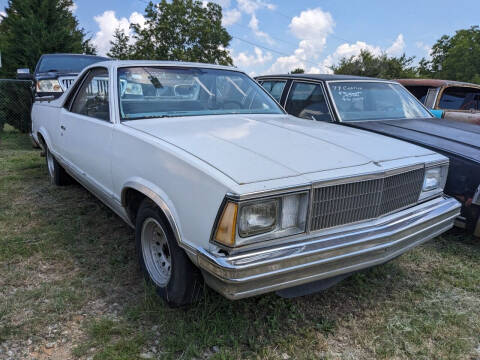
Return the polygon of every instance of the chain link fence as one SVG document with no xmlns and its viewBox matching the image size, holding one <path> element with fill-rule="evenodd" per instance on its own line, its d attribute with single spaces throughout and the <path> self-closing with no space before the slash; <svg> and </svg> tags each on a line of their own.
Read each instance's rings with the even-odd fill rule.
<svg viewBox="0 0 480 360">
<path fill-rule="evenodd" d="M 21 132 L 25 133 L 31 131 L 31 116 L 30 116 L 32 104 L 32 82 L 28 80 L 0 79 L 0 132 L 3 130 L 4 124 L 8 124 L 19 130 Z"/>
</svg>

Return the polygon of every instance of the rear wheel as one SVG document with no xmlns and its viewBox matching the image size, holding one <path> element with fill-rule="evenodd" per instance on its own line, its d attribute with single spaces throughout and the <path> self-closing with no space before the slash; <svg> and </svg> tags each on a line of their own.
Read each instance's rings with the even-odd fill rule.
<svg viewBox="0 0 480 360">
<path fill-rule="evenodd" d="M 197 268 L 193 265 L 183 249 L 179 247 L 173 234 L 170 228 L 166 223 L 157 206 L 147 198 L 142 203 L 138 212 L 136 220 L 136 240 L 137 252 L 142 270 L 146 279 L 155 286 L 157 293 L 171 306 L 179 306 L 189 304 L 195 302 L 200 297 L 202 285 L 202 281 L 201 276 Z"/>
<path fill-rule="evenodd" d="M 62 166 L 58 162 L 50 151 L 48 147 L 45 145 L 46 158 L 46 162 L 48 171 L 50 178 L 51 183 L 58 186 L 62 186 L 67 185 L 71 183 L 71 178 Z"/>
</svg>

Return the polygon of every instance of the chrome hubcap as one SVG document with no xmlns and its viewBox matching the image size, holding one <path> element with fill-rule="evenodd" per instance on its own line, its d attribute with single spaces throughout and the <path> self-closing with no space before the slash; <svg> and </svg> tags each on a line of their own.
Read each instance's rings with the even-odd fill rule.
<svg viewBox="0 0 480 360">
<path fill-rule="evenodd" d="M 47 149 L 46 155 L 47 159 L 47 165 L 49 174 L 53 179 L 54 173 L 54 160 L 52 155 L 50 151 Z"/>
<path fill-rule="evenodd" d="M 171 254 L 166 235 L 163 229 L 158 222 L 158 221 L 153 218 L 147 218 L 142 225 L 141 240 L 142 252 L 145 265 L 151 279 L 157 286 L 164 287 L 167 285 L 171 275 Z"/>
</svg>

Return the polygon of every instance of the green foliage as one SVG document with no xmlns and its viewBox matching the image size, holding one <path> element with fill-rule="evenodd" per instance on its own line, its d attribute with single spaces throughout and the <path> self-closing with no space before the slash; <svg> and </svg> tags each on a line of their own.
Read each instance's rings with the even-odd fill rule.
<svg viewBox="0 0 480 360">
<path fill-rule="evenodd" d="M 192 0 L 163 0 L 156 4 L 150 1 L 145 10 L 145 26 L 143 27 L 138 24 L 132 24 L 134 43 L 134 50 L 131 56 L 136 59 L 150 59 L 163 60 L 190 61 L 231 65 L 232 61 L 227 50 L 231 37 L 221 23 L 222 19 L 222 10 L 218 4 L 209 3 L 204 7 L 202 1 Z M 116 38 L 114 51 L 124 48 L 126 38 Z M 126 53 L 121 52 L 122 56 Z"/>
<path fill-rule="evenodd" d="M 111 46 L 110 50 L 106 55 L 114 59 L 122 60 L 126 60 L 132 58 L 134 49 L 129 43 L 130 37 L 123 32 L 120 28 L 116 28 L 114 35 L 114 40 L 110 42 Z"/>
<path fill-rule="evenodd" d="M 8 0 L 8 4 L 5 9 L 6 15 L 0 24 L 0 48 L 2 52 L 2 68 L 0 68 L 0 75 L 9 76 L 14 76 L 17 68 L 26 68 L 33 69 L 41 55 L 47 53 L 95 53 L 95 49 L 87 38 L 84 30 L 80 28 L 77 20 L 70 10 L 73 5 L 73 0 Z"/>
<path fill-rule="evenodd" d="M 2 131 L 4 124 L 9 124 L 18 130 L 23 133 L 29 132 L 31 128 L 31 122 L 30 113 L 32 101 L 31 85 L 31 81 L 4 80 L 0 80 L 0 131 Z"/>
<path fill-rule="evenodd" d="M 297 68 L 293 70 L 292 69 L 291 74 L 301 74 L 305 73 L 305 70 L 302 68 Z"/>
<path fill-rule="evenodd" d="M 410 78 L 416 76 L 416 69 L 412 64 L 414 60 L 414 57 L 408 57 L 404 54 L 399 57 L 395 57 L 384 54 L 377 56 L 366 50 L 362 50 L 358 56 L 352 56 L 349 58 L 342 58 L 337 66 L 331 66 L 335 74 L 339 74 L 363 76 L 383 78 L 387 79 Z"/>
<path fill-rule="evenodd" d="M 422 59 L 420 63 L 419 70 L 420 76 L 470 82 L 480 83 L 480 26 L 473 26 L 469 29 L 458 30 L 453 36 L 444 35 L 432 46 L 431 60 Z"/>
</svg>

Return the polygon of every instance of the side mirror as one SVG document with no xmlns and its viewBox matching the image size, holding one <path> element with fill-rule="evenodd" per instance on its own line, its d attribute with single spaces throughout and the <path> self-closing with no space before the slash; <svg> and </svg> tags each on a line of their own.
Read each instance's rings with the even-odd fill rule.
<svg viewBox="0 0 480 360">
<path fill-rule="evenodd" d="M 30 73 L 30 70 L 27 68 L 19 68 L 21 69 L 17 69 L 17 73 L 16 75 L 17 79 L 24 80 L 32 80 L 33 77 L 32 76 Z"/>
</svg>

